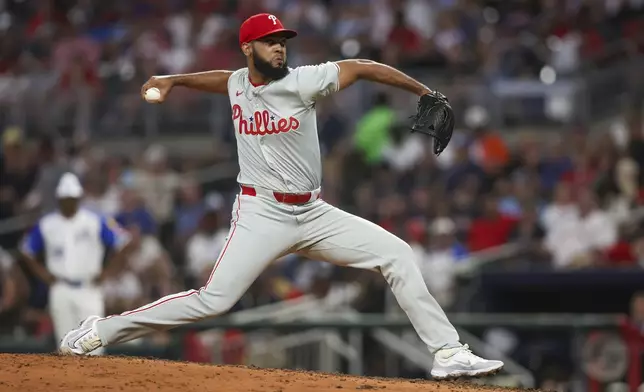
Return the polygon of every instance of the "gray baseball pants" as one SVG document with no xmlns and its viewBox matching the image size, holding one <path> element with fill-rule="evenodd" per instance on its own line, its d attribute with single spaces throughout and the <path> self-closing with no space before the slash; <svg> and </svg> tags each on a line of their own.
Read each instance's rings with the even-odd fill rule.
<svg viewBox="0 0 644 392">
<path fill-rule="evenodd" d="M 105 346 L 140 338 L 152 332 L 165 330 L 225 313 L 236 303 L 267 266 L 273 261 L 289 253 L 297 253 L 314 260 L 321 260 L 344 266 L 380 271 L 390 286 L 401 308 L 405 311 L 417 333 L 432 353 L 441 348 L 459 344 L 459 336 L 439 305 L 428 291 L 415 260 L 415 255 L 409 245 L 399 238 L 373 223 L 348 213 L 314 197 L 307 204 L 293 205 L 277 202 L 270 191 L 257 189 L 256 196 L 239 194 L 234 204 L 230 232 L 226 243 L 218 258 L 206 285 L 198 290 L 191 290 L 167 296 L 137 309 L 101 319 L 97 323 L 98 335 Z"/>
</svg>

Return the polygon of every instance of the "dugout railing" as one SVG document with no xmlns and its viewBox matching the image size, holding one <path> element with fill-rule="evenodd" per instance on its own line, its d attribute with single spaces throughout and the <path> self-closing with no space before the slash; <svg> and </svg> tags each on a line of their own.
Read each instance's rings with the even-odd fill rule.
<svg viewBox="0 0 644 392">
<path fill-rule="evenodd" d="M 642 334 L 623 315 L 577 314 L 464 314 L 449 314 L 450 319 L 459 330 L 474 334 L 489 328 L 505 328 L 516 331 L 529 331 L 547 334 L 554 333 L 567 333 L 571 343 L 571 356 L 575 365 L 574 374 L 575 383 L 573 390 L 593 392 L 603 392 L 611 385 L 617 383 L 627 383 L 629 392 L 635 392 L 642 387 Z M 215 319 L 178 329 L 176 333 L 180 334 L 187 331 L 221 329 L 233 329 L 244 332 L 259 331 L 268 329 L 282 334 L 313 329 L 320 331 L 334 331 L 343 337 L 345 344 L 360 353 L 364 348 L 362 344 L 364 335 L 381 329 L 397 333 L 410 330 L 411 326 L 408 319 L 403 315 L 376 315 L 339 313 L 335 315 L 328 314 L 309 316 L 302 320 L 273 321 L 269 324 L 264 321 L 238 322 L 233 315 Z M 614 346 L 588 347 L 600 337 L 618 337 L 623 344 L 625 359 Z M 611 365 L 605 361 L 625 361 L 627 365 L 622 374 L 603 368 Z M 349 364 L 348 369 L 360 369 L 360 366 Z M 587 351 L 595 351 L 595 355 L 585 356 Z"/>
</svg>

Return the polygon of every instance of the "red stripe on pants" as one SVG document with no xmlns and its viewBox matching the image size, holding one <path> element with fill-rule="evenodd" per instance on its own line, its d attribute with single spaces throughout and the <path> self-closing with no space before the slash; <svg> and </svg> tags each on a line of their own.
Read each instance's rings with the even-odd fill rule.
<svg viewBox="0 0 644 392">
<path fill-rule="evenodd" d="M 166 299 L 162 301 L 157 303 L 153 303 L 145 307 L 130 311 L 123 312 L 118 316 L 125 316 L 137 313 L 151 309 L 155 307 L 176 299 L 184 298 L 190 296 L 194 294 L 199 294 L 203 290 L 207 288 L 211 281 L 217 268 L 222 260 L 231 241 L 233 237 L 237 227 L 237 223 L 239 219 L 239 212 L 241 204 L 241 199 L 238 194 L 238 204 L 236 210 L 236 218 L 233 224 L 233 228 L 229 237 L 225 245 L 223 250 L 215 264 L 208 280 L 206 284 L 197 291 L 193 290 L 188 293 L 178 296 Z M 109 318 L 114 317 L 114 315 L 105 318 Z"/>
</svg>

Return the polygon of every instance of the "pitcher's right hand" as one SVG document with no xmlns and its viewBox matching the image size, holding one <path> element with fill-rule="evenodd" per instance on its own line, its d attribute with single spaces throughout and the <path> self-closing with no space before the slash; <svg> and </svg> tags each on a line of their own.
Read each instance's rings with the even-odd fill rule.
<svg viewBox="0 0 644 392">
<path fill-rule="evenodd" d="M 141 96 L 145 101 L 145 94 L 148 89 L 155 87 L 159 89 L 161 96 L 155 103 L 162 103 L 170 92 L 174 84 L 173 80 L 171 76 L 153 76 L 141 87 Z"/>
</svg>

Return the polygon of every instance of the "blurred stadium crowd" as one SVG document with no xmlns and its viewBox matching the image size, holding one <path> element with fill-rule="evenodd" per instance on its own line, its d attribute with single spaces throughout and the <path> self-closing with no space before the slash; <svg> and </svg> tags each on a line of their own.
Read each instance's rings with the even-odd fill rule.
<svg viewBox="0 0 644 392">
<path fill-rule="evenodd" d="M 55 208 L 54 188 L 60 175 L 69 170 L 79 175 L 85 188 L 84 206 L 114 218 L 131 233 L 136 244 L 125 270 L 103 283 L 110 313 L 120 312 L 181 289 L 199 287 L 206 278 L 227 235 L 234 184 L 203 184 L 193 173 L 235 158 L 234 153 L 202 156 L 175 156 L 159 144 L 152 144 L 135 156 L 111 156 L 103 150 L 95 135 L 132 135 L 142 126 L 145 106 L 139 95 L 140 86 L 150 75 L 241 67 L 236 36 L 240 19 L 261 11 L 273 11 L 302 34 L 289 45 L 289 63 L 296 65 L 357 56 L 373 58 L 395 66 L 439 69 L 449 77 L 510 78 L 538 77 L 547 63 L 561 73 L 573 72 L 592 59 L 596 65 L 608 64 L 625 53 L 606 54 L 605 48 L 625 37 L 642 38 L 644 1 L 580 1 L 335 0 L 54 1 L 0 0 L 0 123 L 3 127 L 0 161 L 0 220 L 39 214 Z M 638 216 L 644 202 L 644 127 L 641 101 L 635 98 L 613 132 L 590 133 L 586 126 L 571 126 L 563 133 L 507 135 L 492 125 L 484 108 L 464 110 L 459 130 L 448 150 L 437 160 L 424 137 L 408 133 L 387 93 L 377 93 L 365 108 L 348 119 L 340 108 L 352 107 L 343 97 L 320 104 L 320 137 L 324 155 L 323 199 L 377 223 L 413 244 L 428 287 L 447 310 L 457 307 L 455 284 L 459 264 L 471 262 L 472 256 L 514 245 L 522 259 L 503 268 L 532 269 L 561 269 L 644 264 L 644 231 Z M 385 286 L 371 274 L 285 257 L 269 269 L 235 308 L 243 309 L 313 292 L 322 295 L 343 282 L 359 281 L 364 289 L 355 307 L 365 312 L 382 311 Z M 25 333 L 44 336 L 52 332 L 44 311 L 48 289 L 28 275 L 15 252 L 25 229 L 0 233 L 0 329 L 12 333 L 18 324 Z M 166 110 L 184 126 L 199 127 L 207 109 L 192 92 L 176 88 Z M 233 134 L 224 128 L 218 136 L 229 142 Z"/>
<path fill-rule="evenodd" d="M 187 72 L 209 69 L 233 69 L 244 65 L 237 44 L 237 30 L 241 20 L 254 13 L 265 11 L 278 14 L 284 22 L 301 32 L 299 38 L 289 43 L 289 64 L 300 65 L 344 58 L 366 57 L 404 68 L 417 68 L 439 72 L 446 80 L 475 78 L 484 81 L 541 77 L 547 80 L 573 73 L 590 66 L 604 66 L 644 48 L 642 17 L 644 9 L 640 0 L 559 1 L 555 0 L 486 1 L 470 0 L 166 0 L 119 0 L 106 2 L 86 0 L 5 0 L 0 3 L 0 76 L 0 104 L 7 107 L 4 120 L 42 132 L 60 132 L 78 137 L 99 133 L 106 135 L 141 132 L 145 125 L 146 107 L 139 98 L 139 87 L 150 75 Z M 155 125 L 162 129 L 187 132 L 196 126 L 207 129 L 212 112 L 200 93 L 182 90 L 174 92 L 171 108 L 163 108 L 164 119 Z M 351 96 L 333 108 L 353 117 L 364 99 Z M 28 108 L 40 107 L 39 116 L 30 116 Z M 457 105 L 458 95 L 454 90 L 449 96 Z M 637 43 L 627 46 L 621 45 L 625 38 Z"/>
</svg>

